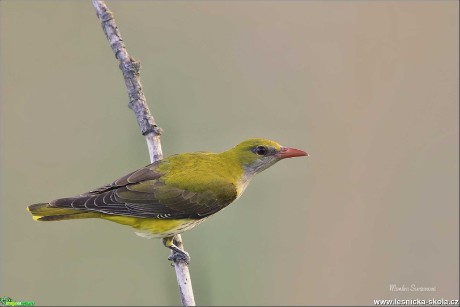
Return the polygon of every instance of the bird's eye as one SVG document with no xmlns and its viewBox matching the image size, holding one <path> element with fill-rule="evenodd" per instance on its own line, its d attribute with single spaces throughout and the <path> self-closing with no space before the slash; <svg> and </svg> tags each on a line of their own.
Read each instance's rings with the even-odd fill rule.
<svg viewBox="0 0 460 307">
<path fill-rule="evenodd" d="M 255 149 L 255 153 L 262 156 L 267 154 L 268 152 L 268 151 L 267 147 L 263 146 L 257 146 Z"/>
</svg>

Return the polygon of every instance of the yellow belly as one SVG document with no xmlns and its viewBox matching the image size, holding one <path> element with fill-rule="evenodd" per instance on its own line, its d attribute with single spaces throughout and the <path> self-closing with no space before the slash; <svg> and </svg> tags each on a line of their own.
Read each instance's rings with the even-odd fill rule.
<svg viewBox="0 0 460 307">
<path fill-rule="evenodd" d="M 176 235 L 181 233 L 194 227 L 206 219 L 194 220 L 196 219 L 179 219 L 173 220 L 149 218 L 140 218 L 125 216 L 113 215 L 105 214 L 101 214 L 101 218 L 114 222 L 121 224 L 130 226 L 140 231 L 135 232 L 138 235 L 147 238 L 162 238 Z"/>
</svg>

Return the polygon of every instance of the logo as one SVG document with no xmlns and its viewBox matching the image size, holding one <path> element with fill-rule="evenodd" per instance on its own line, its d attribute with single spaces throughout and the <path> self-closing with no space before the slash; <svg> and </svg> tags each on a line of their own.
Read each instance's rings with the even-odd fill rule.
<svg viewBox="0 0 460 307">
<path fill-rule="evenodd" d="M 3 306 L 35 306 L 35 302 L 31 301 L 14 301 L 12 298 L 5 296 L 4 297 L 0 297 L 0 305 Z"/>
<path fill-rule="evenodd" d="M 0 299 L 0 303 L 3 307 L 4 305 L 5 307 L 6 303 L 14 301 L 9 297 L 4 296 L 6 297 L 1 297 Z"/>
</svg>

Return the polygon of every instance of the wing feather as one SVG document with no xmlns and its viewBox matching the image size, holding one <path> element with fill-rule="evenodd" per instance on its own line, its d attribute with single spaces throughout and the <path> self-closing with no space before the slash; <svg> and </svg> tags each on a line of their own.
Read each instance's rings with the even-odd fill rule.
<svg viewBox="0 0 460 307">
<path fill-rule="evenodd" d="M 120 178 L 112 183 L 73 198 L 65 198 L 54 200 L 50 205 L 61 208 L 73 208 L 78 210 L 99 212 L 107 214 L 129 216 L 143 218 L 175 219 L 188 218 L 200 219 L 213 214 L 224 208 L 237 198 L 237 193 L 235 185 L 220 177 L 213 178 L 200 186 L 198 191 L 178 186 L 166 185 L 162 178 L 163 174 L 159 170 L 159 164 L 163 161 L 159 161 Z"/>
</svg>

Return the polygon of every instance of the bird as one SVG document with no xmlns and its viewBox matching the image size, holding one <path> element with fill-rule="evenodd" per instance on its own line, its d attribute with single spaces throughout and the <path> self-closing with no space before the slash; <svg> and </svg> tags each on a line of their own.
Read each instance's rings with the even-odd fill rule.
<svg viewBox="0 0 460 307">
<path fill-rule="evenodd" d="M 38 203 L 26 207 L 35 221 L 54 221 L 93 218 L 98 218 L 133 227 L 137 235 L 147 238 L 161 238 L 165 247 L 173 251 L 168 260 L 190 262 L 190 255 L 178 247 L 173 237 L 196 226 L 238 199 L 242 194 L 253 177 L 282 159 L 294 157 L 309 156 L 305 151 L 282 146 L 275 141 L 259 138 L 254 138 L 242 142 L 230 149 L 221 153 L 197 152 L 176 154 L 150 164 L 132 172 L 104 186 L 76 196 L 56 199 L 46 203 Z"/>
</svg>

